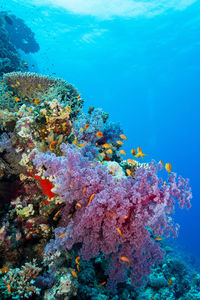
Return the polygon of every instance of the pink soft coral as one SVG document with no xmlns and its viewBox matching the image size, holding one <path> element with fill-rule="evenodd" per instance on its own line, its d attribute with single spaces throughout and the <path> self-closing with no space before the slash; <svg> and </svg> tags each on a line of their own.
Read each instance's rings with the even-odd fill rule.
<svg viewBox="0 0 200 300">
<path fill-rule="evenodd" d="M 106 168 L 98 163 L 91 166 L 91 161 L 81 155 L 81 151 L 76 149 L 72 146 L 62 144 L 62 150 L 66 156 L 58 157 L 50 152 L 43 154 L 37 154 L 34 161 L 37 168 L 45 165 L 46 171 L 43 176 L 54 176 L 53 183 L 55 187 L 54 192 L 62 198 L 66 205 L 63 211 L 63 216 L 60 225 L 63 228 L 58 228 L 55 233 L 55 241 L 52 240 L 46 249 L 47 252 L 57 248 L 63 248 L 71 250 L 74 245 L 78 243 L 82 243 L 80 253 L 84 258 L 88 260 L 100 253 L 104 253 L 105 257 L 110 259 L 109 267 L 106 273 L 109 275 L 108 286 L 115 287 L 118 282 L 125 281 L 129 274 L 135 283 L 141 282 L 150 273 L 152 264 L 161 259 L 163 255 L 158 243 L 153 239 L 151 231 L 156 235 L 169 237 L 168 236 L 177 236 L 178 225 L 174 224 L 170 214 L 174 211 L 175 200 L 178 200 L 181 207 L 190 207 L 191 190 L 188 186 L 188 181 L 171 173 L 166 184 L 156 175 L 162 166 L 154 162 L 150 163 L 148 168 L 138 168 L 135 175 L 135 180 L 131 177 L 122 178 L 119 180 L 109 174 Z M 130 263 L 126 262 L 120 258 L 124 256 L 130 260 Z M 64 232 L 68 232 L 62 239 L 57 237 Z M 88 206 L 89 199 L 94 192 L 95 196 Z M 69 213 L 73 214 L 71 220 L 67 217 Z M 81 203 L 81 207 L 77 206 L 77 202 Z"/>
</svg>

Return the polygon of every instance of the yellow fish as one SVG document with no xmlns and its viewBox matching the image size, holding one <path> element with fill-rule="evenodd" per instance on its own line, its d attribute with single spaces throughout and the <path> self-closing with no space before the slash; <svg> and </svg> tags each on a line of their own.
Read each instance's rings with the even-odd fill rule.
<svg viewBox="0 0 200 300">
<path fill-rule="evenodd" d="M 157 241 L 161 241 L 162 239 L 162 237 L 159 237 L 159 236 L 154 239 Z"/>
<path fill-rule="evenodd" d="M 128 176 L 131 176 L 131 172 L 130 169 L 126 169 L 126 172 Z"/>
<path fill-rule="evenodd" d="M 126 140 L 127 140 L 127 139 L 126 135 L 122 134 L 120 136 L 121 139 Z"/>
<path fill-rule="evenodd" d="M 170 163 L 166 163 L 165 166 L 166 171 L 169 173 L 171 172 L 171 164 Z"/>
<path fill-rule="evenodd" d="M 142 157 L 143 160 L 143 156 L 147 155 L 143 153 L 141 148 L 139 146 L 137 149 L 138 153 L 134 156 L 136 157 L 138 157 L 136 158 Z"/>
<path fill-rule="evenodd" d="M 115 142 L 119 145 L 123 145 L 123 142 L 119 140 Z"/>
<path fill-rule="evenodd" d="M 108 154 L 112 154 L 113 153 L 112 149 L 109 149 L 105 152 Z"/>
<path fill-rule="evenodd" d="M 131 159 L 127 159 L 127 162 L 131 164 L 135 164 L 135 161 Z"/>
<path fill-rule="evenodd" d="M 124 155 L 126 155 L 126 152 L 124 150 L 120 150 L 120 153 Z"/>
<path fill-rule="evenodd" d="M 163 163 L 160 159 L 159 163 L 163 166 Z"/>
<path fill-rule="evenodd" d="M 102 147 L 105 148 L 111 148 L 111 145 L 109 144 L 103 144 Z"/>
<path fill-rule="evenodd" d="M 13 99 L 17 102 L 21 101 L 19 97 L 13 97 Z"/>
</svg>

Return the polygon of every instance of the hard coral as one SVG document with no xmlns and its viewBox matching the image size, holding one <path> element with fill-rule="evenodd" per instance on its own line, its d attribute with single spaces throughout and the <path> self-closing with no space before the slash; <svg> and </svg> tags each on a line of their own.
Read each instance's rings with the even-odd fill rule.
<svg viewBox="0 0 200 300">
<path fill-rule="evenodd" d="M 0 288 L 2 296 L 6 299 L 16 299 L 16 297 L 20 299 L 24 298 L 28 298 L 33 294 L 37 295 L 40 293 L 40 289 L 35 286 L 34 285 L 35 280 L 38 275 L 41 271 L 40 267 L 39 269 L 36 265 L 34 261 L 33 264 L 29 263 L 27 263 L 19 269 L 20 268 L 10 269 L 7 274 L 0 278 Z"/>
<path fill-rule="evenodd" d="M 70 84 L 63 80 L 58 78 L 56 79 L 52 77 L 39 75 L 35 73 L 23 72 L 14 72 L 10 73 L 4 74 L 4 79 L 7 86 L 14 94 L 16 97 L 13 99 L 17 99 L 17 106 L 21 106 L 21 103 L 25 103 L 37 101 L 36 103 L 42 103 L 46 101 L 44 100 L 52 101 L 55 99 L 57 99 L 61 105 L 67 105 L 71 108 L 73 117 L 76 116 L 82 107 L 83 100 L 79 96 L 78 91 Z"/>
</svg>

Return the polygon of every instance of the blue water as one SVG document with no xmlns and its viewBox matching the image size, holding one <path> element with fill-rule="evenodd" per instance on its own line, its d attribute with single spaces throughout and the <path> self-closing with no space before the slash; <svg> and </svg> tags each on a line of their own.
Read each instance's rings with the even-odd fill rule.
<svg viewBox="0 0 200 300">
<path fill-rule="evenodd" d="M 200 86 L 199 82 L 200 72 L 200 1 L 179 1 L 183 7 L 176 7 L 176 0 L 168 9 L 164 9 L 169 1 L 160 1 L 160 6 L 153 10 L 146 13 L 143 6 L 148 3 L 156 4 L 156 1 L 144 1 L 140 12 L 134 13 L 119 11 L 123 1 L 118 1 L 119 8 L 117 15 L 112 15 L 112 9 L 100 5 L 102 11 L 91 7 L 91 1 L 75 1 L 78 6 L 70 5 L 74 1 L 56 1 L 60 3 L 64 3 L 68 10 L 61 6 L 51 6 L 46 0 L 42 6 L 36 1 L 3 1 L 1 3 L 1 10 L 8 10 L 24 20 L 27 25 L 32 29 L 40 46 L 40 51 L 35 54 L 22 55 L 28 63 L 31 71 L 47 74 L 56 73 L 56 77 L 61 77 L 77 86 L 86 102 L 86 108 L 90 106 L 101 107 L 110 114 L 110 118 L 115 121 L 119 121 L 128 139 L 124 148 L 128 153 L 131 148 L 141 147 L 144 153 L 148 154 L 146 161 L 154 159 L 172 163 L 172 170 L 185 177 L 189 177 L 193 192 L 192 208 L 188 211 L 181 211 L 177 209 L 175 219 L 181 225 L 178 242 L 191 253 L 200 258 L 200 242 L 199 238 L 200 220 L 199 178 L 200 162 L 199 156 L 200 148 L 200 123 L 199 119 L 200 109 Z M 109 1 L 110 5 L 117 2 Z"/>
</svg>

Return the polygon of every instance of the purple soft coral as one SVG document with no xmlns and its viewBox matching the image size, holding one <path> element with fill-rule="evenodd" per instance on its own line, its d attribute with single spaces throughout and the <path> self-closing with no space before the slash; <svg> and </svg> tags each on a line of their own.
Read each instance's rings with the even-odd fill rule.
<svg viewBox="0 0 200 300">
<path fill-rule="evenodd" d="M 188 186 L 188 180 L 184 181 L 181 177 L 177 178 L 174 174 L 170 175 L 167 183 L 163 183 L 156 175 L 161 166 L 152 161 L 147 168 L 138 168 L 135 175 L 135 179 L 128 177 L 117 180 L 114 176 L 110 175 L 105 167 L 98 163 L 91 162 L 88 158 L 81 155 L 81 151 L 70 145 L 63 144 L 61 148 L 65 156 L 59 157 L 49 151 L 47 154 L 40 153 L 35 156 L 34 163 L 38 168 L 44 165 L 46 169 L 43 175 L 47 177 L 53 175 L 54 192 L 59 195 L 65 204 L 59 228 L 55 231 L 55 241 L 51 240 L 50 244 L 46 249 L 47 252 L 54 249 L 59 248 L 71 250 L 76 243 L 82 243 L 80 253 L 84 258 L 88 260 L 102 252 L 110 261 L 107 273 L 109 275 L 108 286 L 115 289 L 116 284 L 126 280 L 129 273 L 134 283 L 142 282 L 150 272 L 152 264 L 161 259 L 163 255 L 163 253 L 158 244 L 151 236 L 150 228 L 155 235 L 164 236 L 176 236 L 178 228 L 169 215 L 174 210 L 175 200 L 177 199 L 181 207 L 190 207 L 191 190 Z M 127 257 L 129 262 L 123 261 L 120 257 Z M 60 239 L 59 235 L 64 232 L 68 233 Z M 90 195 L 94 195 L 92 200 L 89 204 Z M 70 212 L 72 217 L 68 218 Z"/>
</svg>

